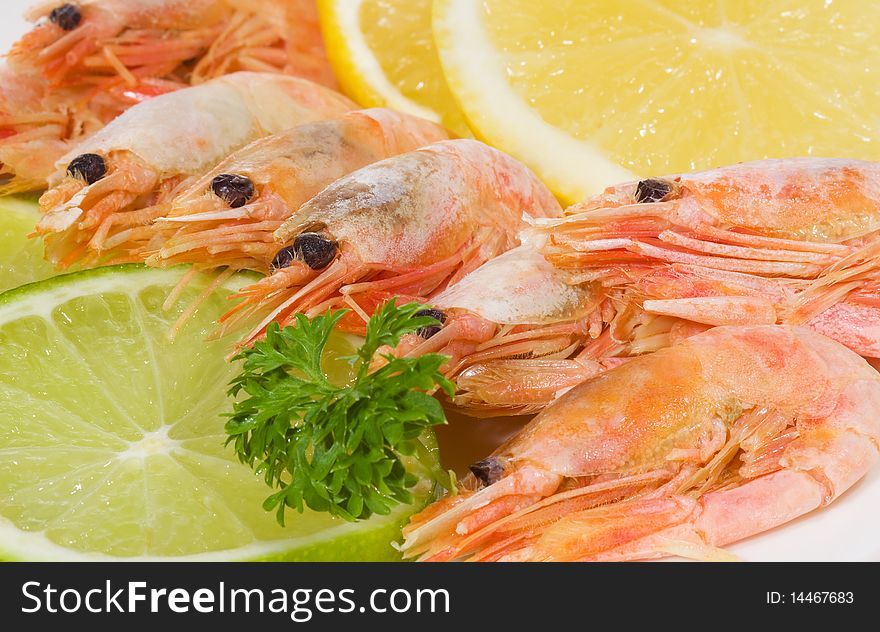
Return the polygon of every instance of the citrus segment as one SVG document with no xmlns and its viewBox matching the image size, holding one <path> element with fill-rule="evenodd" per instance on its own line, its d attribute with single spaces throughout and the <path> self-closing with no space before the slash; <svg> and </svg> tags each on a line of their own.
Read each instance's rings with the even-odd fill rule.
<svg viewBox="0 0 880 632">
<path fill-rule="evenodd" d="M 338 537 L 349 559 L 397 559 L 391 543 L 399 537 L 400 524 L 415 507 L 402 507 L 392 515 L 352 524 L 319 513 L 289 513 L 285 529 L 261 505 L 272 490 L 225 446 L 224 415 L 232 410 L 225 391 L 238 366 L 225 360 L 234 340 L 209 340 L 218 316 L 228 308 L 227 295 L 252 279 L 239 274 L 206 299 L 172 342 L 169 333 L 175 321 L 210 280 L 197 276 L 174 307 L 166 312 L 161 305 L 186 270 L 152 270 L 137 266 L 119 266 L 61 276 L 0 294 L 0 557 L 19 559 L 339 559 Z M 341 338 L 330 345 L 336 356 L 352 351 L 352 342 Z M 327 359 L 338 375 L 340 360 Z M 424 484 L 418 495 L 423 502 L 429 487 Z"/>
<path fill-rule="evenodd" d="M 319 0 L 321 21 L 329 56 L 344 91 L 362 105 L 369 107 L 389 107 L 441 123 L 459 135 L 469 136 L 470 132 L 456 105 L 443 76 L 431 29 L 431 0 Z"/>
<path fill-rule="evenodd" d="M 880 7 L 869 3 L 793 2 L 789 0 L 738 0 L 734 1 L 642 0 L 624 3 L 613 0 L 535 2 L 531 0 L 435 0 L 434 21 L 436 40 L 448 83 L 477 135 L 526 161 L 570 202 L 610 185 L 637 176 L 662 175 L 756 159 L 808 155 L 880 159 L 880 127 L 876 113 L 880 104 Z"/>
</svg>

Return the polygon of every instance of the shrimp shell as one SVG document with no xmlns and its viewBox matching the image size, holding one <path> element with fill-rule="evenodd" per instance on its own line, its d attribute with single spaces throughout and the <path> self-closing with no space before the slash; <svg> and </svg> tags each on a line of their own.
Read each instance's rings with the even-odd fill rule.
<svg viewBox="0 0 880 632">
<path fill-rule="evenodd" d="M 450 137 L 440 126 L 423 119 L 385 109 L 352 111 L 338 118 L 304 124 L 287 131 L 258 140 L 236 152 L 205 174 L 186 185 L 167 204 L 168 214 L 143 231 L 152 232 L 152 244 L 145 247 L 146 252 L 154 251 L 148 262 L 152 265 L 194 263 L 202 267 L 226 265 L 250 268 L 267 274 L 272 259 L 279 247 L 271 235 L 308 200 L 336 180 L 366 165 Z M 256 187 L 253 200 L 234 210 L 210 191 L 212 178 L 222 174 L 234 174 L 248 178 Z"/>
<path fill-rule="evenodd" d="M 730 558 L 718 548 L 778 526 L 834 501 L 877 463 L 880 440 L 880 375 L 862 359 L 843 346 L 808 329 L 782 326 L 717 327 L 677 345 L 633 360 L 575 388 L 551 405 L 490 457 L 471 467 L 476 476 L 465 481 L 468 487 L 483 487 L 442 500 L 415 517 L 404 531 L 403 553 L 429 560 L 629 560 L 684 554 L 704 559 Z"/>
<path fill-rule="evenodd" d="M 284 325 L 298 311 L 308 313 L 324 309 L 343 300 L 352 301 L 371 295 L 389 297 L 397 294 L 428 297 L 490 258 L 517 245 L 524 212 L 540 216 L 558 216 L 562 210 L 547 188 L 520 162 L 480 142 L 462 139 L 441 142 L 369 165 L 335 182 L 310 200 L 274 233 L 281 247 L 295 241 L 300 234 L 317 232 L 338 248 L 339 257 L 319 273 L 298 260 L 243 292 L 246 299 L 242 306 L 253 312 L 271 308 L 271 312 L 250 336 L 257 336 L 270 321 L 278 319 Z"/>
<path fill-rule="evenodd" d="M 50 179 L 52 186 L 40 199 L 43 215 L 36 232 L 46 236 L 47 254 L 51 260 L 66 266 L 76 261 L 92 266 L 104 257 L 104 239 L 113 224 L 130 222 L 130 216 L 143 225 L 162 214 L 157 206 L 187 176 L 203 173 L 233 151 L 258 138 L 306 122 L 337 116 L 356 107 L 354 103 L 335 92 L 303 79 L 267 73 L 240 72 L 149 100 L 131 109 L 58 161 L 56 174 Z M 87 184 L 63 171 L 73 158 L 83 154 L 99 154 L 107 164 L 107 175 L 93 183 Z"/>
<path fill-rule="evenodd" d="M 52 172 L 51 162 L 127 109 L 149 98 L 237 71 L 254 71 L 290 74 L 335 87 L 335 79 L 327 61 L 317 20 L 315 0 L 85 0 L 75 4 L 79 22 L 67 32 L 47 18 L 60 3 L 53 0 L 33 8 L 27 15 L 38 24 L 15 45 L 8 56 L 7 82 L 19 86 L 27 81 L 36 89 L 11 100 L 0 97 L 0 172 L 14 179 L 0 188 L 0 194 L 43 187 Z M 39 162 L 29 156 L 32 151 L 43 157 Z"/>
<path fill-rule="evenodd" d="M 73 157 L 85 153 L 109 154 L 115 151 L 129 151 L 161 174 L 199 174 L 236 149 L 261 136 L 282 131 L 298 123 L 329 115 L 335 115 L 354 108 L 354 104 L 343 96 L 301 79 L 264 73 L 241 72 L 224 76 L 204 84 L 151 99 L 128 111 L 92 137 L 75 148 L 56 163 L 57 170 L 49 183 L 53 185 L 64 177 L 63 170 Z"/>
</svg>

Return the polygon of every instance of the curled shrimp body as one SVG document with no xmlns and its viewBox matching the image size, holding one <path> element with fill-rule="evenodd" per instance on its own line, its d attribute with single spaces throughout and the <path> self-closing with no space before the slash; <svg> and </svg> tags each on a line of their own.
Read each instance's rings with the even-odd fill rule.
<svg viewBox="0 0 880 632">
<path fill-rule="evenodd" d="M 430 307 L 441 315 L 443 322 L 439 330 L 404 336 L 394 354 L 416 357 L 429 353 L 440 353 L 451 357 L 443 372 L 458 386 L 454 403 L 471 414 L 479 415 L 529 413 L 537 411 L 566 389 L 596 374 L 604 368 L 600 361 L 579 354 L 584 341 L 598 337 L 602 331 L 603 293 L 597 284 L 568 284 L 564 273 L 552 267 L 538 251 L 539 238 L 532 236 L 525 243 L 487 262 L 428 301 Z"/>
<path fill-rule="evenodd" d="M 429 297 L 493 257 L 517 245 L 524 212 L 543 217 L 561 215 L 559 203 L 531 171 L 510 156 L 472 139 L 440 142 L 375 163 L 345 176 L 313 197 L 274 233 L 279 249 L 272 274 L 241 293 L 244 299 L 225 319 L 229 326 L 248 313 L 270 312 L 249 338 L 259 335 L 273 319 L 285 324 L 295 312 L 316 313 L 345 302 L 363 317 L 380 301 L 395 295 Z"/>
<path fill-rule="evenodd" d="M 335 82 L 323 49 L 314 0 L 73 0 L 69 2 L 54 0 L 40 4 L 27 14 L 37 24 L 14 46 L 7 59 L 15 74 L 40 77 L 40 91 L 26 102 L 0 104 L 0 130 L 9 136 L 1 145 L 26 141 L 38 131 L 50 142 L 36 147 L 46 155 L 61 141 L 69 147 L 143 99 L 240 70 L 293 74 L 333 87 Z M 33 169 L 31 164 L 12 155 L 3 156 L 4 173 L 17 175 L 17 188 L 42 181 L 52 173 Z M 52 154 L 56 159 L 66 151 L 60 150 Z"/>
<path fill-rule="evenodd" d="M 705 172 L 620 185 L 569 209 L 565 220 L 538 221 L 548 241 L 543 251 L 550 263 L 569 274 L 570 283 L 597 282 L 616 293 L 620 313 L 614 332 L 616 340 L 634 343 L 633 352 L 649 351 L 665 343 L 661 325 L 684 320 L 705 325 L 782 323 L 806 324 L 829 335 L 863 355 L 874 357 L 880 354 L 880 292 L 876 265 L 880 224 L 880 164 L 846 159 L 801 158 L 750 162 Z"/>
<path fill-rule="evenodd" d="M 123 240 L 137 246 L 137 240 L 149 240 L 144 250 L 153 252 L 147 262 L 152 265 L 192 263 L 202 267 L 226 266 L 268 273 L 272 259 L 279 249 L 272 234 L 306 202 L 332 182 L 368 164 L 448 138 L 448 133 L 437 125 L 423 119 L 385 109 L 348 112 L 341 117 L 308 123 L 256 141 L 234 153 L 204 175 L 189 182 L 166 205 L 168 214 L 151 225 L 131 228 L 122 226 L 121 231 L 108 237 L 107 246 L 114 247 Z M 216 184 L 232 177 L 248 188 L 249 198 L 228 200 L 218 196 L 227 192 Z"/>
<path fill-rule="evenodd" d="M 404 531 L 403 553 L 429 560 L 626 560 L 681 555 L 703 559 L 724 559 L 721 547 L 772 528 L 829 504 L 861 478 L 878 461 L 880 375 L 855 353 L 806 327 L 770 326 L 714 328 L 674 346 L 635 359 L 569 391 L 488 458 L 473 465 L 470 486 L 480 488 L 443 499 L 414 518 Z"/>
<path fill-rule="evenodd" d="M 47 255 L 52 261 L 65 266 L 78 261 L 88 265 L 98 262 L 106 255 L 105 240 L 116 224 L 148 223 L 160 213 L 156 205 L 187 177 L 205 172 L 233 151 L 258 138 L 306 122 L 337 116 L 357 106 L 338 93 L 306 80 L 276 74 L 240 72 L 152 99 L 130 109 L 58 162 L 59 171 L 51 180 L 52 187 L 39 199 L 43 216 L 37 227 L 37 233 L 45 236 Z"/>
</svg>

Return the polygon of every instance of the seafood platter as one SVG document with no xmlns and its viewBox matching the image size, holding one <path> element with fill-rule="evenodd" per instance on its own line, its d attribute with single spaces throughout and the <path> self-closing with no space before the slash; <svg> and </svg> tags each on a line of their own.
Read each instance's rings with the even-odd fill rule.
<svg viewBox="0 0 880 632">
<path fill-rule="evenodd" d="M 515 0 L 3 0 L 0 95 L 0 560 L 81 560 L 754 561 L 880 561 L 874 526 L 880 510 L 880 253 L 880 14 L 880 9 L 827 2 L 653 2 L 523 2 Z"/>
</svg>

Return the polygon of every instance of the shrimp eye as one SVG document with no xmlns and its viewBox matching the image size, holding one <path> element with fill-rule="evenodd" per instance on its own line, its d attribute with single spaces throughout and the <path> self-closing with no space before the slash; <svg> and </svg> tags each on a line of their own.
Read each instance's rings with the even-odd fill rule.
<svg viewBox="0 0 880 632">
<path fill-rule="evenodd" d="M 286 246 L 278 251 L 274 257 L 270 265 L 270 272 L 274 272 L 277 270 L 289 267 L 296 257 L 293 246 Z"/>
<path fill-rule="evenodd" d="M 71 177 L 80 179 L 84 181 L 88 184 L 93 184 L 104 177 L 107 171 L 106 163 L 101 155 L 90 153 L 86 153 L 78 156 L 69 163 L 67 169 L 67 174 Z"/>
<path fill-rule="evenodd" d="M 67 3 L 52 10 L 49 16 L 49 20 L 65 31 L 70 31 L 77 27 L 81 20 L 81 14 L 79 8 L 73 4 Z"/>
<path fill-rule="evenodd" d="M 440 325 L 436 325 L 419 328 L 416 332 L 419 336 L 425 339 L 429 339 L 441 331 L 442 327 L 446 320 L 446 316 L 442 311 L 435 309 L 426 309 L 415 312 L 414 317 L 430 317 L 440 321 Z"/>
<path fill-rule="evenodd" d="M 292 245 L 283 248 L 277 252 L 271 263 L 271 272 L 288 267 L 296 259 L 302 259 L 311 269 L 316 270 L 322 269 L 329 265 L 335 257 L 338 249 L 338 243 L 317 233 L 305 232 L 297 236 Z"/>
<path fill-rule="evenodd" d="M 297 236 L 294 241 L 293 246 L 296 255 L 302 259 L 308 266 L 314 270 L 322 269 L 328 266 L 334 259 L 338 250 L 338 243 L 318 233 L 306 232 Z"/>
<path fill-rule="evenodd" d="M 635 199 L 637 203 L 642 203 L 661 202 L 668 198 L 676 188 L 675 184 L 667 180 L 659 179 L 646 179 L 639 182 L 636 189 Z"/>
<path fill-rule="evenodd" d="M 255 190 L 253 182 L 248 178 L 243 176 L 230 174 L 221 174 L 212 179 L 211 186 L 213 193 L 223 200 L 228 203 L 231 208 L 238 208 L 244 205 L 254 196 Z"/>
<path fill-rule="evenodd" d="M 503 468 L 501 460 L 495 457 L 488 457 L 469 466 L 470 471 L 486 486 L 492 485 L 503 477 Z"/>
</svg>

